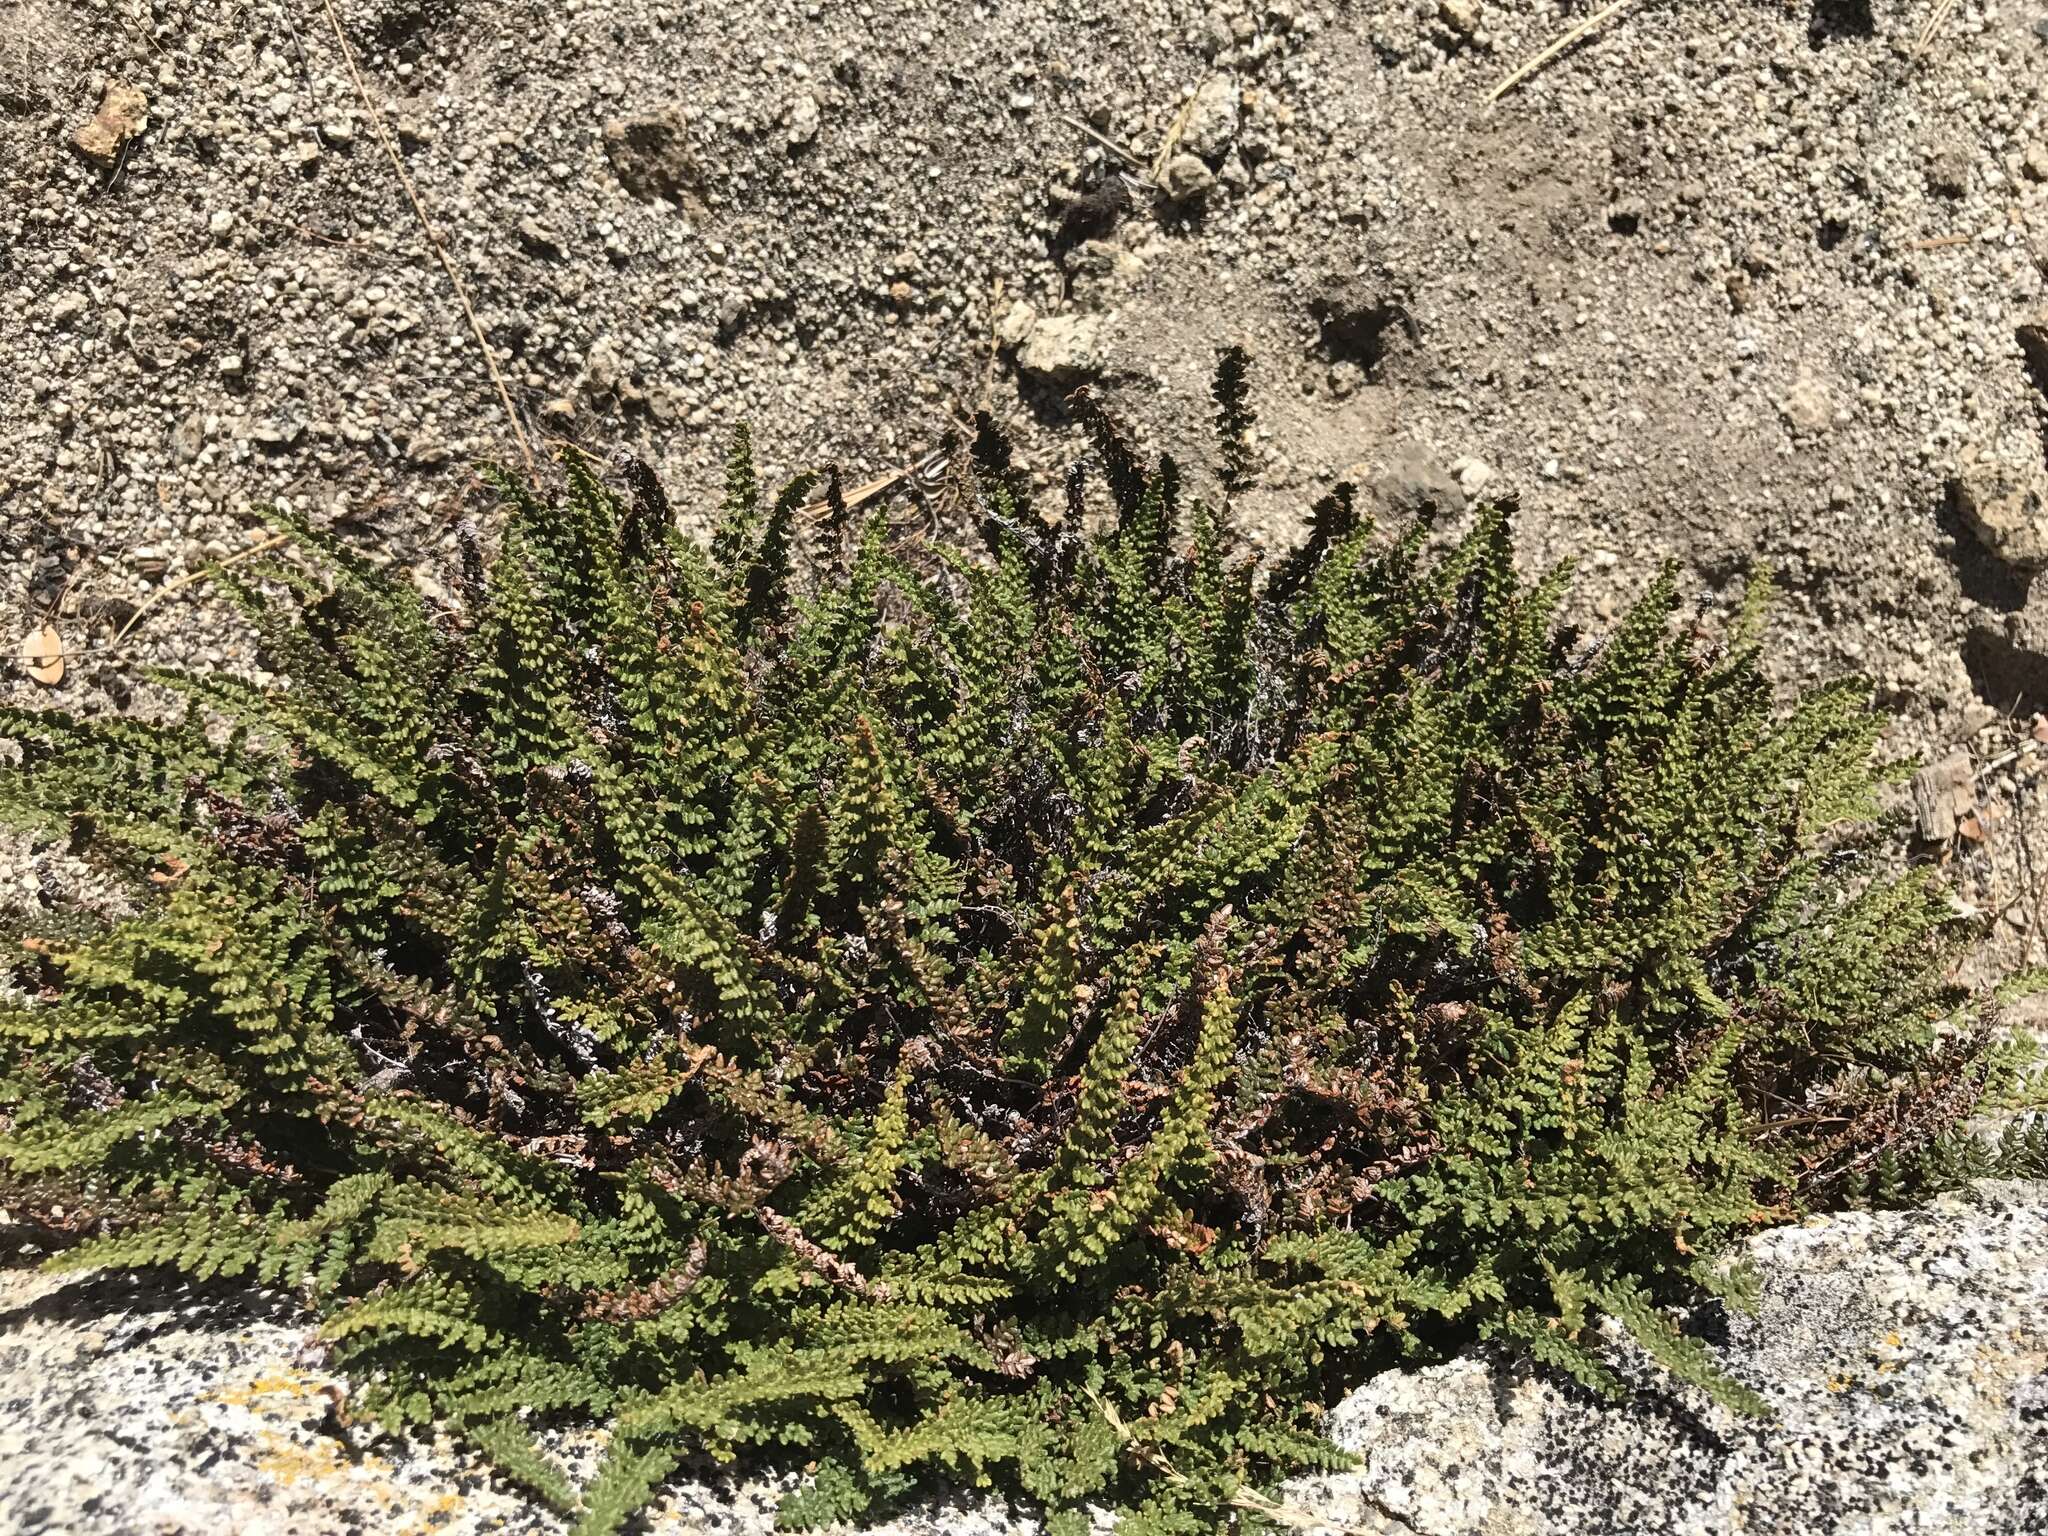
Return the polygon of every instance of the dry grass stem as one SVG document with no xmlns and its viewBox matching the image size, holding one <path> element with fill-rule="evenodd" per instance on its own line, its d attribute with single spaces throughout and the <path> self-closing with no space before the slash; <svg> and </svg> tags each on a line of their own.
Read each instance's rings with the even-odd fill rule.
<svg viewBox="0 0 2048 1536">
<path fill-rule="evenodd" d="M 536 474 L 538 467 L 526 434 L 492 350 L 477 317 L 460 274 L 428 214 L 385 127 L 382 113 L 370 96 L 332 0 L 322 1 L 343 59 L 375 135 L 389 159 L 420 225 L 453 287 L 510 424 L 529 475 Z"/>
<path fill-rule="evenodd" d="M 289 535 L 280 533 L 269 536 L 258 542 L 195 571 L 190 572 L 167 583 L 139 605 L 113 637 L 110 646 L 119 645 L 146 615 L 170 596 L 203 580 L 207 580 L 229 567 L 288 542 Z"/>
<path fill-rule="evenodd" d="M 1508 75 L 1493 89 L 1488 98 L 1489 105 L 1500 100 L 1503 96 L 1598 29 L 1611 19 L 1634 4 L 1637 0 L 1615 0 L 1600 11 L 1584 18 L 1562 34 L 1547 47 Z"/>
<path fill-rule="evenodd" d="M 1916 62 L 1924 57 L 1935 35 L 1954 13 L 1958 0 L 1935 0 L 1932 10 L 1916 38 L 1911 57 Z"/>
<path fill-rule="evenodd" d="M 289 541 L 289 535 L 280 533 L 269 536 L 248 547 L 170 581 L 153 593 L 133 611 L 110 640 L 103 644 L 69 648 L 44 659 L 60 662 L 85 655 L 104 655 L 118 648 L 144 618 L 170 596 L 202 581 L 210 579 L 231 566 L 278 547 Z"/>
</svg>

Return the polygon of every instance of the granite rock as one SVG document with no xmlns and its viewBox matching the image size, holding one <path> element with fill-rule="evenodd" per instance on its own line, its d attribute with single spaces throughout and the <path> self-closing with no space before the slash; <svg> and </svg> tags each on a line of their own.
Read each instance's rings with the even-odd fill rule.
<svg viewBox="0 0 2048 1536">
<path fill-rule="evenodd" d="M 1108 365 L 1101 343 L 1101 320 L 1093 315 L 1051 315 L 1036 321 L 1015 356 L 1020 372 L 1041 383 L 1070 388 L 1100 376 Z"/>
<path fill-rule="evenodd" d="M 1358 1471 L 1293 1484 L 1294 1499 L 1323 1518 L 1312 1530 L 1412 1528 L 1436 1536 L 1719 1536 L 1728 1532 L 1869 1536 L 1938 1533 L 2011 1536 L 2048 1529 L 2048 1268 L 2038 1259 L 2048 1238 L 2048 1187 L 1989 1181 L 1918 1212 L 1837 1215 L 1763 1234 L 1748 1249 L 1763 1285 L 1754 1316 L 1704 1309 L 1692 1318 L 1730 1373 L 1759 1391 L 1773 1410 L 1769 1420 L 1742 1420 L 1660 1375 L 1632 1345 L 1616 1344 L 1630 1395 L 1612 1406 L 1557 1378 L 1480 1356 L 1378 1377 L 1333 1410 L 1327 1425 L 1335 1442 L 1362 1458 Z"/>
<path fill-rule="evenodd" d="M 2033 571 L 2048 566 L 2048 470 L 2043 469 L 2038 448 L 2029 442 L 2013 452 L 2000 453 L 1976 444 L 1965 450 L 1951 486 L 1954 503 L 1965 524 L 1989 552 L 2016 570 Z"/>
</svg>

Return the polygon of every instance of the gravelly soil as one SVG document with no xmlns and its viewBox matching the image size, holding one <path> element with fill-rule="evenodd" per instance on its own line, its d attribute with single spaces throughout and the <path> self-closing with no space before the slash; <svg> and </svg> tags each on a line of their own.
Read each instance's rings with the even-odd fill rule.
<svg viewBox="0 0 2048 1536">
<path fill-rule="evenodd" d="M 1671 556 L 1708 610 L 1725 607 L 1757 558 L 1784 582 L 1776 663 L 1789 680 L 1860 670 L 1900 715 L 1899 749 L 1960 757 L 1970 818 L 1940 847 L 2010 958 L 2033 947 L 2039 901 L 2023 846 L 2039 767 L 2025 723 L 2048 699 L 2048 600 L 2030 604 L 2031 566 L 2048 555 L 2043 299 L 2048 247 L 2048 2 L 1965 0 L 1917 57 L 1912 46 L 1935 0 L 1643 0 L 1494 105 L 1494 84 L 1584 11 L 1533 0 L 1223 5 L 1204 13 L 1160 0 L 1000 0 L 826 5 L 566 0 L 335 0 L 373 105 L 351 83 L 323 4 L 0 0 L 0 624 L 9 646 L 48 617 L 77 654 L 54 690 L 7 668 L 6 696 L 129 708 L 136 661 L 256 665 L 201 581 L 149 611 L 118 652 L 92 652 L 153 594 L 247 543 L 253 504 L 290 501 L 435 583 L 462 511 L 487 504 L 473 465 L 519 454 L 469 328 L 372 127 L 384 122 L 467 284 L 528 439 L 643 457 L 686 509 L 705 506 L 730 428 L 749 420 L 771 470 L 836 461 L 850 485 L 919 457 L 986 404 L 1049 477 L 1073 443 L 1064 394 L 1091 379 L 1151 443 L 1200 459 L 1204 384 L 1219 341 L 1255 348 L 1268 456 L 1250 513 L 1275 543 L 1339 476 L 1375 483 L 1384 502 L 1515 492 L 1529 560 L 1580 558 L 1579 617 L 1597 624 Z M 123 102 L 147 114 L 141 133 L 94 159 L 73 136 Z M 1968 467 L 2004 496 L 1973 531 L 1951 484 Z"/>
<path fill-rule="evenodd" d="M 751 420 L 772 467 L 838 461 L 852 482 L 919 456 L 981 404 L 1011 423 L 1048 474 L 1071 443 L 1063 393 L 1090 379 L 1154 442 L 1192 453 L 1213 345 L 1246 340 L 1260 356 L 1269 455 L 1253 514 L 1274 541 L 1336 477 L 1379 480 L 1388 500 L 1515 491 L 1531 561 L 1579 556 L 1587 617 L 1606 617 L 1662 556 L 1680 558 L 1711 606 L 1760 558 L 1785 582 L 1780 663 L 1788 678 L 1862 669 L 1904 717 L 1903 739 L 1936 753 L 2048 698 L 2041 616 L 2026 601 L 2041 521 L 1985 542 L 1951 505 L 1959 466 L 1995 459 L 2039 498 L 2042 396 L 2020 333 L 2040 312 L 2048 237 L 2041 19 L 2027 3 L 1965 5 L 1919 58 L 1919 5 L 1644 2 L 1495 106 L 1489 88 L 1569 17 L 1547 4 L 1225 6 L 1197 18 L 1164 3 L 803 6 L 342 1 L 335 13 L 359 53 L 373 108 L 358 96 L 320 6 L 9 2 L 1 71 L 0 497 L 8 508 L 0 581 L 12 632 L 53 616 L 70 646 L 106 638 L 150 593 L 242 545 L 252 503 L 295 502 L 432 579 L 481 457 L 517 457 L 478 348 L 373 131 L 385 122 L 468 284 L 530 440 L 636 452 L 701 507 L 731 426 Z M 121 654 L 77 657 L 58 698 L 121 703 L 134 659 L 252 663 L 204 592 L 148 619 Z M 111 89 L 146 110 L 145 128 L 109 160 L 72 142 Z"/>
</svg>

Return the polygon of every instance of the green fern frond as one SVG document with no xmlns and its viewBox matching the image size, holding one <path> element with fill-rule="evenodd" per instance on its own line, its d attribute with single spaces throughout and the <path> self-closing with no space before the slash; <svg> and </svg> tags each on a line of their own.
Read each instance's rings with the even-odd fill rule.
<svg viewBox="0 0 2048 1536">
<path fill-rule="evenodd" d="M 163 721 L 0 710 L 0 822 L 90 870 L 105 911 L 67 898 L 0 923 L 0 1204 L 92 1228 L 58 1263 L 178 1268 L 292 1291 L 319 1319 L 363 1411 L 391 1429 L 445 1426 L 597 1535 L 622 1528 L 687 1457 L 816 1468 L 784 1510 L 800 1523 L 871 1517 L 953 1478 L 1035 1502 L 1062 1536 L 1107 1508 L 1132 1532 L 1203 1532 L 1272 1515 L 1251 1489 L 1332 1460 L 1317 1413 L 1381 1367 L 1460 1340 L 1492 1339 L 1600 1391 L 1620 1383 L 1601 1330 L 1617 1321 L 1662 1368 L 1744 1412 L 1761 1402 L 1673 1321 L 1677 1305 L 1752 1290 L 1724 1260 L 1757 1223 L 2048 1169 L 2039 1079 L 1952 977 L 1971 934 L 1924 871 L 1887 868 L 1868 690 L 1845 681 L 1782 702 L 1765 667 L 1762 576 L 1728 625 L 1688 627 L 1673 567 L 1591 648 L 1557 626 L 1571 573 L 1518 571 L 1511 502 L 1476 506 L 1464 530 L 1374 527 L 1348 484 L 1318 502 L 1295 550 L 1262 567 L 1233 528 L 1257 472 L 1247 360 L 1232 350 L 1217 369 L 1213 483 L 1144 457 L 1097 397 L 1072 402 L 1092 449 L 1055 521 L 986 416 L 931 503 L 974 535 L 957 548 L 868 505 L 857 529 L 837 474 L 796 479 L 764 498 L 747 433 L 736 434 L 707 548 L 686 537 L 644 468 L 622 496 L 573 454 L 549 487 L 506 476 L 496 560 L 469 537 L 457 612 L 289 514 L 279 549 L 218 573 L 278 682 L 155 674 L 173 708 Z M 606 1460 L 580 1495 L 540 1448 L 551 1423 L 608 1425 Z M 1975 1130 L 1985 1107 L 2018 1116 L 1995 1144 Z"/>
</svg>

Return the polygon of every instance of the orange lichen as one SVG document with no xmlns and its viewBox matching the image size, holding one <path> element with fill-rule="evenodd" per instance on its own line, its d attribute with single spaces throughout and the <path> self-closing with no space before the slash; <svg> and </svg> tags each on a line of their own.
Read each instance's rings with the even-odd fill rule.
<svg viewBox="0 0 2048 1536">
<path fill-rule="evenodd" d="M 254 1461 L 259 1471 L 289 1486 L 304 1481 L 325 1482 L 344 1475 L 351 1467 L 340 1445 L 330 1440 L 317 1440 L 303 1445 L 275 1432 L 265 1432 L 258 1437 L 259 1453 Z"/>
<path fill-rule="evenodd" d="M 325 1379 L 306 1373 L 291 1371 L 280 1371 L 255 1376 L 245 1381 L 225 1385 L 204 1395 L 206 1399 L 230 1406 L 250 1407 L 266 1398 L 281 1396 L 308 1397 L 325 1396 L 329 1384 Z"/>
<path fill-rule="evenodd" d="M 430 1536 L 448 1526 L 464 1508 L 464 1501 L 458 1494 L 444 1493 L 427 1500 L 401 1530 L 394 1536 Z"/>
</svg>

